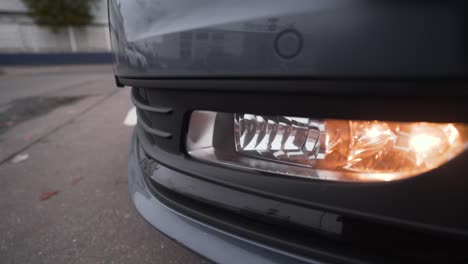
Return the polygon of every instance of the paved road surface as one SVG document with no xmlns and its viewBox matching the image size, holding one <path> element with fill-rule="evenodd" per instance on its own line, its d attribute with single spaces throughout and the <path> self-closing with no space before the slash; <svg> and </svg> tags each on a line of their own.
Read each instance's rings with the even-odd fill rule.
<svg viewBox="0 0 468 264">
<path fill-rule="evenodd" d="M 110 66 L 80 66 L 63 68 L 55 67 L 32 69 L 6 69 L 0 77 L 0 263 L 204 263 L 205 261 L 179 246 L 150 227 L 138 214 L 131 203 L 127 191 L 127 155 L 132 128 L 122 124 L 131 106 L 128 89 L 115 89 Z M 15 164 L 12 159 L 20 160 L 28 158 Z"/>
</svg>

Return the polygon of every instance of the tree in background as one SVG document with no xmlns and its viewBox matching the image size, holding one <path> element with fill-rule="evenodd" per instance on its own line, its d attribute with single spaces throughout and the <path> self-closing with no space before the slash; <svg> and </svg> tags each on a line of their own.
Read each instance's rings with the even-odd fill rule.
<svg viewBox="0 0 468 264">
<path fill-rule="evenodd" d="M 22 0 L 29 9 L 29 13 L 36 23 L 40 25 L 49 26 L 53 31 L 57 31 L 61 28 L 70 26 L 77 27 L 85 26 L 91 23 L 93 18 L 91 11 L 92 6 L 96 3 L 96 0 Z"/>
</svg>

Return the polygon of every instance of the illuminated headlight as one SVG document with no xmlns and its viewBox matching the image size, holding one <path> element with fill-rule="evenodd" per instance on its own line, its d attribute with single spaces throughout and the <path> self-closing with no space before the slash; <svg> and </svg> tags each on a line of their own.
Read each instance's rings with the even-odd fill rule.
<svg viewBox="0 0 468 264">
<path fill-rule="evenodd" d="M 434 169 L 458 155 L 466 149 L 466 126 L 462 124 L 413 122 L 412 123 L 373 121 L 335 120 L 322 120 L 298 117 L 243 114 L 231 114 L 202 111 L 195 111 L 191 117 L 187 142 L 187 150 L 193 157 L 226 165 L 294 176 L 343 181 L 390 181 L 414 176 Z"/>
</svg>

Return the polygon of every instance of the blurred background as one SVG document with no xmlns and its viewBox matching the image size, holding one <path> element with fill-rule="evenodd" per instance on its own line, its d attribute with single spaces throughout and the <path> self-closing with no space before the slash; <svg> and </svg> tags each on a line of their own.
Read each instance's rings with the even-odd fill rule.
<svg viewBox="0 0 468 264">
<path fill-rule="evenodd" d="M 148 225 L 136 211 L 129 197 L 127 183 L 127 164 L 129 143 L 136 120 L 129 97 L 129 88 L 118 89 L 115 85 L 112 71 L 107 20 L 106 0 L 0 0 L 0 263 L 205 263 L 203 259 L 182 248 Z"/>
<path fill-rule="evenodd" d="M 109 32 L 107 22 L 107 0 L 68 1 L 64 0 L 0 0 L 0 64 L 4 65 L 33 64 L 74 63 L 111 63 Z M 71 2 L 69 8 L 61 3 Z M 80 1 L 86 5 L 79 5 Z"/>
</svg>

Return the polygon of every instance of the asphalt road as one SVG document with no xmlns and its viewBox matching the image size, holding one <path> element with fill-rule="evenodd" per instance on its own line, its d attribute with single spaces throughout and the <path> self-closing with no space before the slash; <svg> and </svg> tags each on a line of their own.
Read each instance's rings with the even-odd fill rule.
<svg viewBox="0 0 468 264">
<path fill-rule="evenodd" d="M 27 68 L 5 69 L 0 78 L 0 263 L 206 263 L 203 259 L 186 250 L 148 225 L 136 211 L 130 200 L 127 189 L 127 159 L 129 142 L 133 127 L 123 125 L 123 121 L 131 107 L 128 88 L 118 90 L 114 85 L 110 66 L 67 67 Z"/>
</svg>

